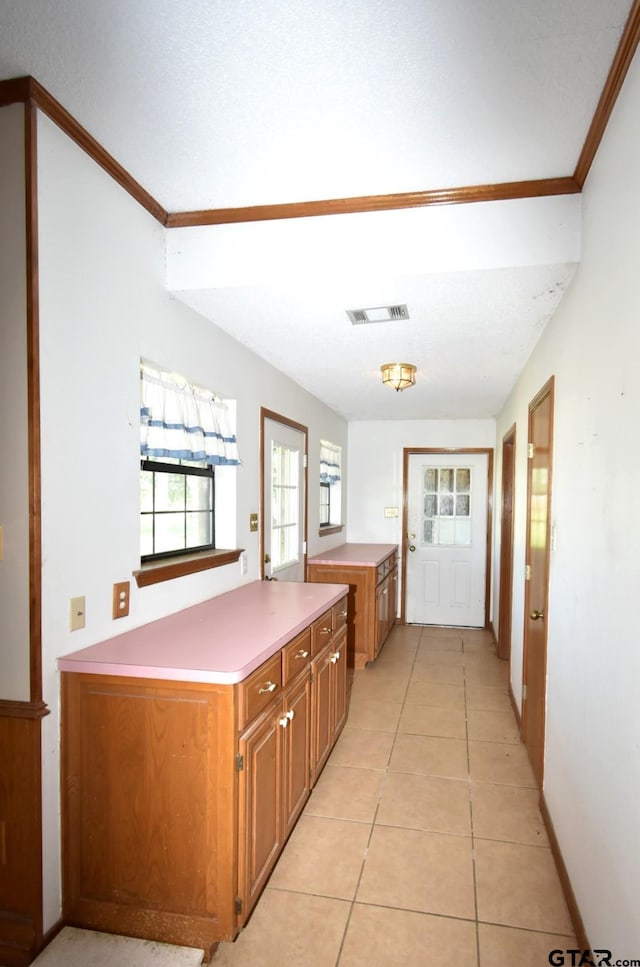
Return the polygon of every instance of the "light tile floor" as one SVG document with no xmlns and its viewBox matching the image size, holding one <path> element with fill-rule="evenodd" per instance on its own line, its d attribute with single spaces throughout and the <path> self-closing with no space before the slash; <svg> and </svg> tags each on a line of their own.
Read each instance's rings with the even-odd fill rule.
<svg viewBox="0 0 640 967">
<path fill-rule="evenodd" d="M 545 967 L 550 950 L 577 947 L 538 806 L 538 793 L 508 697 L 508 667 L 496 657 L 488 632 L 396 626 L 376 663 L 356 673 L 347 724 L 245 930 L 233 944 L 220 944 L 210 967 L 502 967 Z M 36 960 L 37 967 L 185 967 L 199 964 L 203 952 L 66 928 Z"/>
<path fill-rule="evenodd" d="M 548 964 L 549 951 L 577 945 L 539 809 L 534 780 L 509 701 L 507 664 L 498 660 L 488 632 L 396 626 L 376 663 L 356 673 L 347 724 L 245 930 L 233 944 L 220 944 L 211 967 L 411 967 L 502 967 L 506 964 L 535 967 Z"/>
</svg>

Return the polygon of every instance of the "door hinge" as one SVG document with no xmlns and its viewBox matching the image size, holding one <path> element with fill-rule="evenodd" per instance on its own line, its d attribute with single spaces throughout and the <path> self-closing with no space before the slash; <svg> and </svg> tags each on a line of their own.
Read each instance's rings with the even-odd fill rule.
<svg viewBox="0 0 640 967">
<path fill-rule="evenodd" d="M 531 565 L 527 564 L 525 567 L 525 581 L 530 581 L 531 577 Z"/>
<path fill-rule="evenodd" d="M 234 898 L 234 910 L 236 914 L 241 914 L 243 909 L 243 900 L 239 897 Z"/>
<path fill-rule="evenodd" d="M 522 700 L 526 702 L 527 696 L 527 686 L 525 683 L 522 687 Z"/>
<path fill-rule="evenodd" d="M 531 459 L 534 457 L 535 451 L 535 446 L 533 443 L 529 443 L 528 446 L 528 458 Z"/>
<path fill-rule="evenodd" d="M 237 754 L 236 757 L 236 770 L 241 772 L 244 768 L 244 758 L 241 754 Z"/>
</svg>

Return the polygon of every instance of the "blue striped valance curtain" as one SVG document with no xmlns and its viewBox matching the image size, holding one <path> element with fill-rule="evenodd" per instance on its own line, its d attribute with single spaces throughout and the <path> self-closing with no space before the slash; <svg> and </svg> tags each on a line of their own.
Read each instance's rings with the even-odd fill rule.
<svg viewBox="0 0 640 967">
<path fill-rule="evenodd" d="M 320 440 L 320 482 L 334 484 L 341 480 L 341 448 L 326 441 Z"/>
<path fill-rule="evenodd" d="M 161 370 L 141 360 L 141 456 L 154 458 L 170 457 L 216 465 L 240 465 L 236 437 L 231 428 L 227 406 L 211 391 L 193 384 L 178 374 Z"/>
</svg>

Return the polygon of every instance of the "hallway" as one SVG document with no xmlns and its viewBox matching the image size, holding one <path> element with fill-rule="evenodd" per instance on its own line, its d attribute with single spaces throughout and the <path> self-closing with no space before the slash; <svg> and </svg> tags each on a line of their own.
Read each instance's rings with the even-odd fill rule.
<svg viewBox="0 0 640 967">
<path fill-rule="evenodd" d="M 508 666 L 497 659 L 489 632 L 396 626 L 376 664 L 356 673 L 347 724 L 247 926 L 234 944 L 221 944 L 211 963 L 217 967 L 376 967 L 437 965 L 441 967 L 496 967 L 515 962 L 522 967 L 544 967 L 550 951 L 575 946 L 575 938 L 538 806 L 538 795 L 508 696 Z"/>
</svg>

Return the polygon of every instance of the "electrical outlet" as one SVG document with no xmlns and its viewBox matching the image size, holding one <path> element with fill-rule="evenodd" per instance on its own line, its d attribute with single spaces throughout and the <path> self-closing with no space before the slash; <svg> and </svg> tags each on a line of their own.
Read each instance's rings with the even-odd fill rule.
<svg viewBox="0 0 640 967">
<path fill-rule="evenodd" d="M 247 557 L 246 552 L 241 553 L 239 558 L 240 564 L 240 571 L 241 575 L 245 575 L 247 572 Z"/>
<path fill-rule="evenodd" d="M 85 627 L 86 619 L 86 611 L 85 596 L 70 598 L 70 630 L 73 631 L 81 629 Z"/>
<path fill-rule="evenodd" d="M 113 584 L 112 615 L 113 620 L 129 615 L 130 582 L 126 581 Z"/>
</svg>

